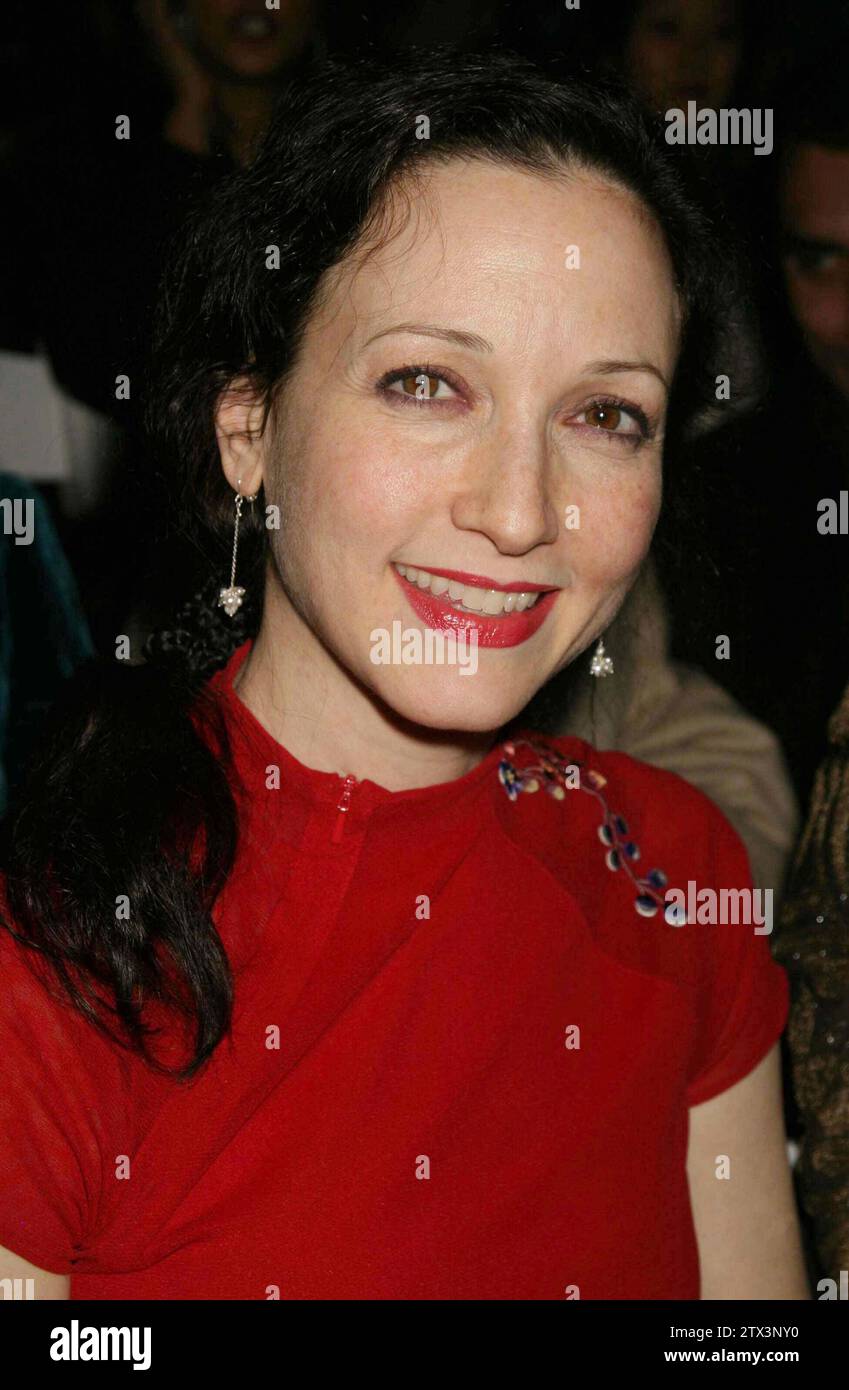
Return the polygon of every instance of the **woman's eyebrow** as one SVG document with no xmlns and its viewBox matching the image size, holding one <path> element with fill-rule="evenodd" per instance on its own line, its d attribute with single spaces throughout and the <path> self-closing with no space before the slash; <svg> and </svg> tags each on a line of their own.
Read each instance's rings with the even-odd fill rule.
<svg viewBox="0 0 849 1390">
<path fill-rule="evenodd" d="M 476 334 L 434 325 L 403 323 L 383 330 L 369 338 L 363 347 L 367 347 L 376 340 L 391 334 L 405 333 L 444 339 L 475 351 L 488 352 L 494 351 L 493 346 L 488 340 Z"/>
<path fill-rule="evenodd" d="M 380 331 L 363 343 L 363 348 L 388 335 L 404 333 L 437 338 L 453 342 L 475 351 L 494 352 L 493 344 L 479 335 L 436 325 L 404 323 Z M 630 371 L 647 372 L 657 377 L 668 391 L 668 383 L 658 367 L 650 362 L 604 359 L 586 364 L 581 371 L 587 374 L 611 374 Z"/>
<path fill-rule="evenodd" d="M 605 375 L 631 371 L 636 372 L 646 372 L 652 374 L 660 381 L 668 393 L 669 387 L 668 382 L 658 367 L 649 361 L 632 361 L 605 359 L 586 364 L 583 369 L 584 373 Z"/>
</svg>

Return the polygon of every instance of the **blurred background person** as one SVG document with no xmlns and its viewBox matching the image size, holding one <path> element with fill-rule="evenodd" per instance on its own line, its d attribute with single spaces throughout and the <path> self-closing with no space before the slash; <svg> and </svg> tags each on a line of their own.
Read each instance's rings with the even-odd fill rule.
<svg viewBox="0 0 849 1390">
<path fill-rule="evenodd" d="M 787 143 L 781 168 L 779 209 L 782 241 L 782 267 L 789 305 L 802 345 L 819 377 L 825 379 L 834 394 L 834 402 L 844 413 L 849 407 L 849 90 L 840 90 L 835 58 L 802 75 L 800 84 L 807 86 L 806 99 L 785 125 Z M 846 62 L 846 50 L 840 54 L 840 62 Z"/>
<path fill-rule="evenodd" d="M 791 1009 L 787 1032 L 794 1092 L 802 1126 L 795 1178 L 803 1209 L 811 1224 L 815 1254 L 814 1277 L 832 1279 L 840 1286 L 841 1273 L 849 1269 L 849 687 L 829 724 L 829 750 L 817 774 L 806 827 L 796 856 L 776 935 L 775 955 L 787 970 L 791 984 Z"/>
<path fill-rule="evenodd" d="M 819 1275 L 837 1282 L 849 1265 L 849 811 L 849 686 L 837 700 L 849 673 L 843 637 L 849 620 L 849 545 L 839 499 L 849 497 L 849 98 L 846 86 L 849 45 L 831 44 L 820 60 L 785 75 L 783 90 L 788 116 L 774 197 L 782 294 L 772 304 L 776 380 L 785 382 L 797 412 L 797 426 L 787 437 L 799 449 L 799 476 L 789 478 L 804 521 L 804 574 L 810 590 L 796 648 L 801 665 L 799 694 L 787 697 L 787 716 L 799 720 L 800 734 L 788 728 L 787 741 L 810 759 L 811 750 L 823 752 L 777 933 L 776 952 L 791 976 L 792 1006 L 788 1034 L 794 1090 L 803 1127 L 797 1171 L 799 1194 L 813 1227 Z M 838 526 L 820 529 L 822 503 L 831 501 Z"/>
<path fill-rule="evenodd" d="M 800 800 L 808 800 L 817 764 L 825 752 L 827 719 L 839 700 L 848 673 L 840 637 L 849 618 L 849 542 L 844 534 L 828 534 L 825 513 L 839 508 L 840 492 L 849 488 L 849 395 L 846 388 L 849 339 L 849 97 L 846 86 L 849 41 L 833 34 L 827 52 L 783 74 L 774 90 L 777 140 L 775 159 L 754 161 L 753 195 L 762 215 L 751 231 L 767 388 L 755 412 L 733 419 L 695 452 L 713 518 L 709 548 L 712 559 L 697 590 L 684 584 L 670 596 L 677 653 L 715 672 L 733 695 L 779 734 Z M 730 638 L 731 656 L 721 664 L 713 660 L 717 618 Z M 737 387 L 731 372 L 732 401 Z"/>
<path fill-rule="evenodd" d="M 643 0 L 634 6 L 625 37 L 622 65 L 633 86 L 650 106 L 662 112 L 674 107 L 686 109 L 687 101 L 694 100 L 698 106 L 716 109 L 734 104 L 732 99 L 740 77 L 744 53 L 744 25 L 743 0 Z"/>
<path fill-rule="evenodd" d="M 246 163 L 267 125 L 281 83 L 304 63 L 325 50 L 317 30 L 320 0 L 281 0 L 277 8 L 268 8 L 263 0 L 139 0 L 138 12 L 154 58 L 167 78 L 172 91 L 172 103 L 162 130 L 167 142 L 200 157 L 220 151 L 238 164 Z"/>
<path fill-rule="evenodd" d="M 1 172 L 7 205 L 16 211 L 8 223 L 0 286 L 0 398 L 7 426 L 0 444 L 0 464 L 40 484 L 76 576 L 97 646 L 113 646 L 116 634 L 137 628 L 155 597 L 149 586 L 150 544 L 165 496 L 139 442 L 151 314 L 162 265 L 192 205 L 220 179 L 246 161 L 261 136 L 277 94 L 290 76 L 324 47 L 318 33 L 321 0 L 285 0 L 273 11 L 260 0 L 152 0 L 123 9 L 92 0 L 50 23 L 48 41 L 27 51 L 58 78 L 43 107 L 13 115 Z"/>
</svg>

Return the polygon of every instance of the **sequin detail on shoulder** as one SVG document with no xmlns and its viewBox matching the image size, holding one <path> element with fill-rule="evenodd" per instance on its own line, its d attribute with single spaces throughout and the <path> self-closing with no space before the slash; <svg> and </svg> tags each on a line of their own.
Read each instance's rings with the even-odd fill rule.
<svg viewBox="0 0 849 1390">
<path fill-rule="evenodd" d="M 603 775 L 580 760 L 569 762 L 553 748 L 540 742 L 523 739 L 503 744 L 504 756 L 498 766 L 499 779 L 509 799 L 516 802 L 520 792 L 533 793 L 543 787 L 554 799 L 563 800 L 568 790 L 581 790 L 595 797 L 604 813 L 598 829 L 598 837 L 605 849 L 605 863 L 612 872 L 623 870 L 636 890 L 634 908 L 639 915 L 653 918 L 661 909 L 667 924 L 678 927 L 686 924 L 686 910 L 676 903 L 667 903 L 664 892 L 668 881 L 662 870 L 655 868 L 640 877 L 633 867 L 640 858 L 640 849 L 630 836 L 627 821 L 610 809 L 603 791 L 607 781 Z M 519 765 L 517 757 L 520 749 L 528 750 L 531 759 Z"/>
</svg>

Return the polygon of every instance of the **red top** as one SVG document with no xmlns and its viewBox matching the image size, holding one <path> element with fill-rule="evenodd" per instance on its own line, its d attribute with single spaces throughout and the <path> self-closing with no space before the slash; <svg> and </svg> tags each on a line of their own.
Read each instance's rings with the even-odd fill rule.
<svg viewBox="0 0 849 1390">
<path fill-rule="evenodd" d="M 716 807 L 678 777 L 567 737 L 549 743 L 569 763 L 581 763 L 581 787 L 555 796 L 518 792 L 509 767 L 528 762 L 528 750 L 498 748 L 457 781 L 400 792 L 306 768 L 275 742 L 230 688 L 249 642 L 214 679 L 230 713 L 237 763 L 246 785 L 242 851 L 214 915 L 237 978 L 234 1027 L 201 1076 L 188 1086 L 156 1075 L 43 991 L 11 936 L 0 930 L 0 1048 L 4 1077 L 0 1107 L 0 1243 L 47 1270 L 71 1272 L 73 1299 L 240 1299 L 696 1299 L 699 1274 L 685 1168 L 689 1106 L 706 1101 L 746 1075 L 778 1039 L 787 1017 L 787 979 L 752 926 L 673 924 L 635 911 L 635 876 L 662 869 L 672 887 L 746 887 L 751 880 L 742 843 Z"/>
</svg>

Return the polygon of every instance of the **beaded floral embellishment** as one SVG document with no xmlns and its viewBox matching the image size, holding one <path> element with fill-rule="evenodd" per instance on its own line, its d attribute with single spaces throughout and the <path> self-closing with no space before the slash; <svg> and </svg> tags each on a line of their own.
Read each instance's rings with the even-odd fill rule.
<svg viewBox="0 0 849 1390">
<path fill-rule="evenodd" d="M 554 749 L 537 742 L 520 740 L 502 745 L 507 756 L 500 761 L 498 771 L 500 781 L 511 801 L 516 801 L 520 792 L 534 793 L 542 786 L 554 799 L 563 800 L 568 790 L 581 790 L 594 796 L 602 808 L 603 819 L 598 829 L 599 839 L 606 849 L 605 862 L 611 871 L 623 870 L 636 890 L 634 908 L 640 916 L 653 917 L 662 909 L 668 925 L 680 926 L 686 923 L 686 911 L 679 904 L 666 902 L 664 892 L 668 879 L 660 869 L 651 869 L 643 876 L 638 875 L 633 866 L 640 858 L 640 849 L 630 837 L 627 823 L 621 816 L 610 810 L 603 792 L 607 780 L 603 775 L 579 761 L 569 762 Z M 520 747 L 529 749 L 536 760 L 519 768 L 512 760 Z"/>
</svg>

